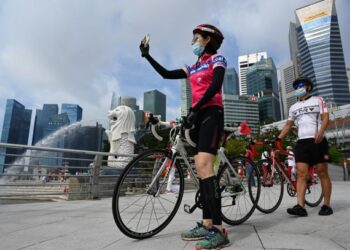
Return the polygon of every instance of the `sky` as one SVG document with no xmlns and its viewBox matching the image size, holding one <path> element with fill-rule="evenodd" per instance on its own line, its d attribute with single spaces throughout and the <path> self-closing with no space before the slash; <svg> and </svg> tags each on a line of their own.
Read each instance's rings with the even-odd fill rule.
<svg viewBox="0 0 350 250">
<path fill-rule="evenodd" d="M 165 80 L 155 72 L 145 59 L 140 56 L 139 45 L 142 38 L 147 33 L 151 35 L 150 54 L 167 69 L 181 68 L 185 64 L 191 64 L 197 61 L 191 50 L 192 31 L 195 26 L 202 23 L 209 23 L 218 27 L 226 37 L 219 52 L 226 57 L 229 67 L 237 68 L 238 55 L 265 51 L 272 57 L 277 67 L 290 62 L 288 38 L 289 21 L 295 22 L 295 9 L 311 3 L 316 0 L 230 0 L 213 1 L 209 0 L 176 1 L 162 0 L 103 0 L 0 0 L 0 131 L 2 126 L 7 99 L 16 99 L 28 109 L 42 109 L 43 104 L 57 104 L 68 103 L 79 104 L 83 109 L 83 120 L 106 122 L 113 90 L 118 96 L 132 96 L 137 98 L 137 104 L 143 108 L 143 93 L 150 90 L 157 89 L 167 95 L 167 119 L 174 119 L 180 116 L 180 80 Z M 350 65 L 350 34 L 349 30 L 350 16 L 350 0 L 336 0 L 346 65 Z"/>
</svg>

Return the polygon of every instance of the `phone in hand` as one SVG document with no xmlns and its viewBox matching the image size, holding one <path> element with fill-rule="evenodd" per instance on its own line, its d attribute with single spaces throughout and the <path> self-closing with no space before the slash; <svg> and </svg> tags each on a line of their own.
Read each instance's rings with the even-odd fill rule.
<svg viewBox="0 0 350 250">
<path fill-rule="evenodd" d="M 147 47 L 149 43 L 150 39 L 150 34 L 146 34 L 143 40 L 143 43 L 144 47 Z"/>
</svg>

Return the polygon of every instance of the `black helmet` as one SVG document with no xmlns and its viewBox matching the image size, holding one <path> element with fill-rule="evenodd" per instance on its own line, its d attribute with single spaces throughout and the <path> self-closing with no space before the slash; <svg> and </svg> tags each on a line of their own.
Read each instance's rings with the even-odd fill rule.
<svg viewBox="0 0 350 250">
<path fill-rule="evenodd" d="M 208 44 L 212 44 L 212 49 L 216 50 L 215 51 L 219 49 L 221 45 L 224 38 L 224 37 L 219 29 L 212 25 L 208 24 L 202 24 L 197 26 L 196 26 L 193 31 L 193 34 L 197 33 L 203 35 L 209 35 L 212 39 L 210 43 Z"/>
<path fill-rule="evenodd" d="M 313 83 L 311 79 L 307 77 L 300 77 L 296 79 L 293 83 L 293 88 L 296 89 L 298 88 L 299 84 L 305 83 L 304 84 L 304 85 L 308 85 L 311 87 L 308 90 L 308 92 L 311 92 L 313 89 L 314 84 Z"/>
</svg>

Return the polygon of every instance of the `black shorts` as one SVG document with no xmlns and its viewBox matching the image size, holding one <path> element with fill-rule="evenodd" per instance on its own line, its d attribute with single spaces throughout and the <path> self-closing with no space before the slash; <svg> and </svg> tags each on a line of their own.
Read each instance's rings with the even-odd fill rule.
<svg viewBox="0 0 350 250">
<path fill-rule="evenodd" d="M 296 163 L 301 162 L 309 164 L 309 166 L 313 166 L 319 163 L 329 162 L 328 149 L 328 142 L 326 138 L 323 139 L 321 143 L 317 144 L 314 142 L 314 138 L 310 138 L 308 139 L 304 139 L 298 140 L 295 146 L 295 157 Z"/>
<path fill-rule="evenodd" d="M 195 123 L 194 122 L 195 127 L 190 132 L 191 139 L 197 144 L 196 151 L 199 152 L 204 152 L 216 155 L 220 139 L 223 131 L 224 123 L 223 109 L 217 106 L 212 106 L 201 109 L 198 113 Z"/>
</svg>

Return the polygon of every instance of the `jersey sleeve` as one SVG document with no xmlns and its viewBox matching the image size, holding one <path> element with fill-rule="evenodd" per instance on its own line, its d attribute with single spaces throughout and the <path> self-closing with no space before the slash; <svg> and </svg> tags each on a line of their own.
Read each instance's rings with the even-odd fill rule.
<svg viewBox="0 0 350 250">
<path fill-rule="evenodd" d="M 224 67 L 226 70 L 227 64 L 227 62 L 224 56 L 220 54 L 215 54 L 217 55 L 214 55 L 212 59 L 213 65 L 213 69 L 214 69 L 219 66 L 222 67 Z"/>
<path fill-rule="evenodd" d="M 328 108 L 323 98 L 321 97 L 317 97 L 318 99 L 318 101 L 320 109 L 320 114 L 327 113 L 329 112 Z"/>
<path fill-rule="evenodd" d="M 182 68 L 185 72 L 187 76 L 188 79 L 190 75 L 190 67 L 189 66 L 185 64 Z"/>
<path fill-rule="evenodd" d="M 296 117 L 292 109 L 292 107 L 289 109 L 289 112 L 288 119 L 286 120 L 295 121 Z"/>
</svg>

